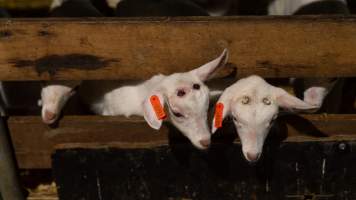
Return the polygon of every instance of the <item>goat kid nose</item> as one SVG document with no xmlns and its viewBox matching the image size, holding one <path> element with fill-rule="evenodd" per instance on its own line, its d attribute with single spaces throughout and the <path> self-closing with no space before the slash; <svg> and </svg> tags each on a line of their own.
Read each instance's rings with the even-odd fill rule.
<svg viewBox="0 0 356 200">
<path fill-rule="evenodd" d="M 257 161 L 259 158 L 260 157 L 260 153 L 253 153 L 247 152 L 246 154 L 248 161 L 253 162 Z"/>
<path fill-rule="evenodd" d="M 209 147 L 211 142 L 210 139 L 203 139 L 198 142 L 204 147 L 207 148 Z"/>
<path fill-rule="evenodd" d="M 55 119 L 57 115 L 54 113 L 46 110 L 44 116 L 45 120 L 47 121 L 54 120 Z"/>
</svg>

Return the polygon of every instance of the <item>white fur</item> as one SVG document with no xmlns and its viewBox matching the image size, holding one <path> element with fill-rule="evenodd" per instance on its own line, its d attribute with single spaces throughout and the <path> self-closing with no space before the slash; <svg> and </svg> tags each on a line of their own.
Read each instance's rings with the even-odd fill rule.
<svg viewBox="0 0 356 200">
<path fill-rule="evenodd" d="M 268 15 L 291 15 L 293 14 L 302 7 L 311 3 L 317 2 L 320 1 L 324 1 L 322 0 L 274 0 L 268 7 Z M 341 2 L 342 2 L 346 4 L 346 1 L 344 0 L 337 0 Z"/>
<path fill-rule="evenodd" d="M 337 80 L 333 80 L 329 78 L 320 78 L 318 79 L 308 79 L 304 80 L 304 86 L 306 89 L 304 92 L 304 101 L 316 106 L 318 108 L 314 110 L 317 111 L 322 106 L 325 98 L 329 93 L 329 92 L 333 90 L 337 82 Z M 334 103 L 338 102 L 336 101 L 338 100 L 333 100 Z"/>
<path fill-rule="evenodd" d="M 153 88 L 157 85 L 163 80 L 165 76 L 161 75 L 156 75 L 150 79 L 138 85 L 134 86 L 126 86 L 115 89 L 110 92 L 106 93 L 101 100 L 93 104 L 92 107 L 93 111 L 98 114 L 108 116 L 123 115 L 127 117 L 132 115 L 136 115 L 143 116 L 143 112 L 142 103 L 145 97 L 147 97 L 149 93 L 151 88 Z"/>
<path fill-rule="evenodd" d="M 43 88 L 41 92 L 42 117 L 43 122 L 49 124 L 50 124 L 56 121 L 61 111 L 68 99 L 69 99 L 70 95 L 71 88 L 66 86 L 60 85 L 51 85 Z M 50 113 L 54 115 L 56 117 L 52 118 L 48 118 L 46 114 L 46 113 Z"/>
<path fill-rule="evenodd" d="M 234 117 L 234 123 L 241 141 L 243 153 L 245 157 L 248 161 L 257 161 L 261 154 L 265 138 L 266 138 L 271 126 L 271 121 L 277 117 L 278 113 L 279 107 L 283 107 L 289 109 L 295 109 L 306 110 L 315 108 L 315 106 L 308 104 L 289 94 L 281 88 L 275 87 L 269 84 L 259 76 L 251 76 L 240 80 L 226 89 L 223 93 L 218 102 L 224 104 L 223 118 L 229 115 Z M 216 132 L 215 119 L 214 117 L 212 132 Z"/>
<path fill-rule="evenodd" d="M 61 6 L 65 1 L 68 1 L 66 0 L 53 0 L 51 5 L 50 8 L 51 11 L 56 8 Z"/>
<path fill-rule="evenodd" d="M 207 116 L 209 101 L 209 90 L 203 82 L 208 79 L 217 68 L 224 66 L 227 60 L 227 50 L 223 50 L 225 51 L 216 59 L 198 68 L 188 72 L 172 74 L 168 76 L 162 75 L 157 75 L 146 81 L 138 85 L 132 86 L 126 86 L 118 88 L 106 93 L 97 101 L 91 104 L 94 112 L 101 115 L 123 115 L 127 117 L 134 115 L 143 116 L 150 126 L 155 129 L 159 129 L 163 120 L 158 120 L 148 99 L 153 95 L 158 96 L 161 103 L 165 108 L 169 121 L 173 124 L 199 149 L 206 149 L 207 145 L 202 145 L 202 141 L 208 141 L 210 144 L 210 132 L 207 123 Z M 185 96 L 177 96 L 179 90 L 184 90 Z M 193 89 L 193 84 L 200 84 L 200 90 Z M 176 113 L 180 113 L 181 117 L 176 116 Z"/>
<path fill-rule="evenodd" d="M 215 6 L 207 7 L 206 9 L 209 15 L 212 16 L 225 16 L 228 12 L 231 6 L 232 2 L 232 0 L 220 0 L 220 2 Z"/>
<path fill-rule="evenodd" d="M 55 122 L 58 118 L 63 108 L 67 102 L 70 98 L 75 92 L 73 89 L 80 84 L 80 82 L 74 81 L 70 81 L 68 82 L 52 82 L 51 81 L 49 85 L 43 87 L 41 91 L 41 100 L 38 101 L 38 105 L 43 107 L 42 108 L 42 112 L 41 113 L 43 122 L 47 124 L 50 124 Z M 51 113 L 49 114 L 56 116 L 53 118 L 48 118 L 48 115 L 45 113 Z"/>
<path fill-rule="evenodd" d="M 107 3 L 110 8 L 115 9 L 116 9 L 118 4 L 122 1 L 124 0 L 106 0 Z"/>
<path fill-rule="evenodd" d="M 327 88 L 321 87 L 311 87 L 304 91 L 304 101 L 312 105 L 314 105 L 319 108 L 322 106 L 323 101 L 326 96 L 328 92 Z"/>
</svg>

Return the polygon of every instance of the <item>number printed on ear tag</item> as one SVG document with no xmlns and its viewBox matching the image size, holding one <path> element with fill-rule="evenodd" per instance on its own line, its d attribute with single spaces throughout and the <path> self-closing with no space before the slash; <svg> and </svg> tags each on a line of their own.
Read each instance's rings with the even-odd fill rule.
<svg viewBox="0 0 356 200">
<path fill-rule="evenodd" d="M 214 115 L 215 121 L 215 125 L 214 123 L 215 128 L 219 128 L 222 127 L 223 113 L 224 106 L 223 103 L 217 103 L 215 109 L 215 117 Z"/>
<path fill-rule="evenodd" d="M 159 120 L 162 120 L 166 118 L 166 114 L 164 110 L 158 97 L 159 96 L 153 95 L 150 97 L 150 101 L 156 115 Z"/>
</svg>

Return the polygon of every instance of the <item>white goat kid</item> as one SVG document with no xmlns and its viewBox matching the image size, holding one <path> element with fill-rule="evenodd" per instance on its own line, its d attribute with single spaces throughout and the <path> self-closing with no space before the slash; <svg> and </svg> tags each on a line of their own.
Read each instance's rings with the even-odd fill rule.
<svg viewBox="0 0 356 200">
<path fill-rule="evenodd" d="M 258 160 L 262 152 L 264 142 L 271 127 L 273 120 L 278 116 L 279 107 L 290 109 L 306 110 L 315 108 L 315 106 L 309 104 L 291 95 L 281 88 L 272 86 L 259 76 L 252 76 L 236 81 L 236 83 L 225 89 L 219 100 L 218 100 L 214 118 L 213 120 L 212 133 L 222 126 L 222 121 L 226 116 L 231 115 L 232 117 L 242 145 L 242 150 L 245 158 L 250 162 L 254 162 Z"/>
<path fill-rule="evenodd" d="M 51 124 L 55 122 L 59 117 L 63 108 L 66 104 L 70 97 L 74 95 L 76 90 L 76 88 L 80 83 L 80 81 L 67 81 L 65 82 L 51 82 L 47 85 L 42 88 L 41 93 L 41 100 L 38 101 L 39 106 L 42 106 L 42 110 L 41 113 L 42 117 L 42 121 L 47 124 Z"/>
<path fill-rule="evenodd" d="M 165 117 L 163 107 L 166 108 L 169 121 L 175 125 L 198 149 L 205 149 L 209 147 L 211 134 L 207 124 L 207 115 L 209 103 L 209 89 L 203 82 L 207 80 L 218 68 L 224 66 L 228 58 L 228 53 L 226 48 L 219 57 L 212 61 L 203 65 L 200 67 L 191 71 L 182 73 L 176 73 L 167 76 L 163 75 L 157 75 L 139 85 L 133 86 L 126 86 L 115 89 L 105 94 L 102 99 L 92 104 L 92 108 L 97 114 L 104 115 L 123 115 L 127 117 L 133 115 L 143 116 L 146 121 L 152 128 L 156 129 L 160 128 Z"/>
</svg>

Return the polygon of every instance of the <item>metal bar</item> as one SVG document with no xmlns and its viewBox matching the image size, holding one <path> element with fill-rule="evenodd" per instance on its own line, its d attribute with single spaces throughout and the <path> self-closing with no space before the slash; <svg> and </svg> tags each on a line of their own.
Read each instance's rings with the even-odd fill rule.
<svg viewBox="0 0 356 200">
<path fill-rule="evenodd" d="M 0 138 L 0 192 L 3 200 L 23 200 L 25 199 L 19 182 L 19 178 L 17 172 L 17 166 L 12 145 L 8 127 L 7 128 L 7 123 L 4 110 L 2 98 L 0 98 Z"/>
</svg>

